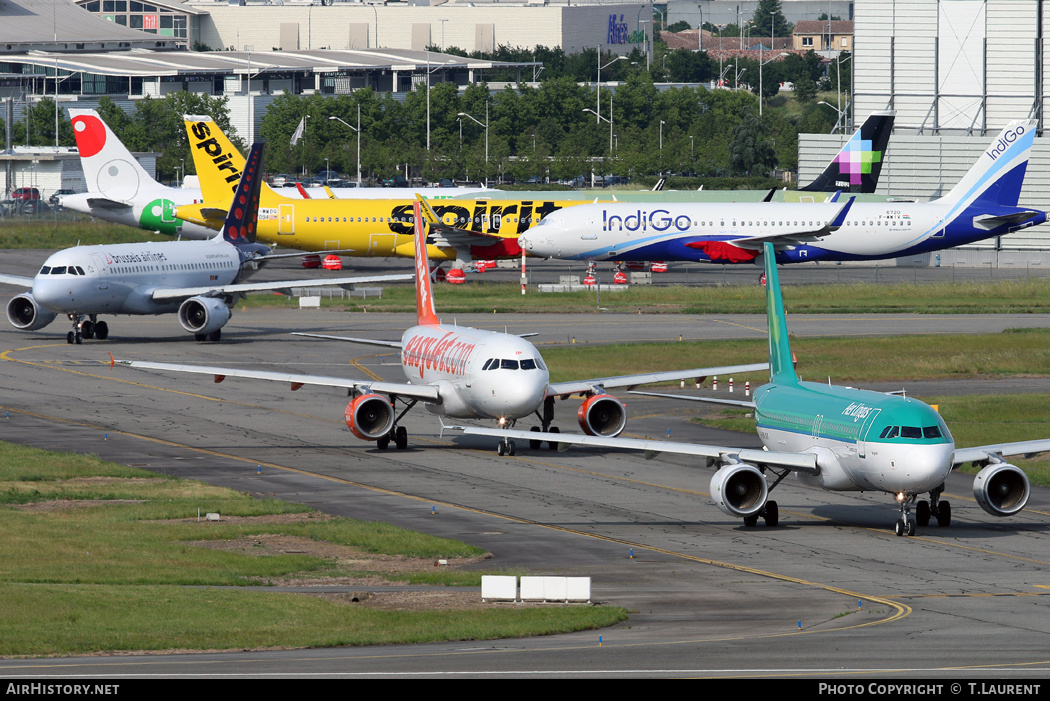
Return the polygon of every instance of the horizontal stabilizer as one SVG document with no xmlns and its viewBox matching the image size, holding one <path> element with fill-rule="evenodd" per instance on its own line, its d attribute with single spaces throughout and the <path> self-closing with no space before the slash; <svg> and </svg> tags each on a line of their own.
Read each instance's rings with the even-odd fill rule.
<svg viewBox="0 0 1050 701">
<path fill-rule="evenodd" d="M 329 340 L 334 340 L 386 347 L 401 349 L 403 344 L 399 341 L 387 341 L 371 339 L 348 337 L 313 333 L 299 332 L 292 332 L 292 335 L 324 339 Z"/>
<path fill-rule="evenodd" d="M 91 197 L 87 199 L 88 207 L 112 210 L 126 210 L 132 208 L 132 204 L 128 202 L 116 200 L 104 197 Z"/>
<path fill-rule="evenodd" d="M 973 224 L 976 227 L 992 230 L 1004 225 L 1018 226 L 1032 220 L 1039 218 L 1043 213 L 1038 211 L 1028 210 L 1002 215 L 985 215 L 974 217 Z"/>
</svg>

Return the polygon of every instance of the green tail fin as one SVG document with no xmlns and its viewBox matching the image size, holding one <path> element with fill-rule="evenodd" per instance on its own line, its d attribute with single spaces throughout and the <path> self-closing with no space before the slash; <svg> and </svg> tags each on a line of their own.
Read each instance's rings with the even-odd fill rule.
<svg viewBox="0 0 1050 701">
<path fill-rule="evenodd" d="M 770 376 L 771 382 L 797 382 L 798 378 L 795 372 L 791 348 L 789 342 L 787 327 L 773 245 L 769 243 L 764 243 L 764 258 L 766 286 Z"/>
</svg>

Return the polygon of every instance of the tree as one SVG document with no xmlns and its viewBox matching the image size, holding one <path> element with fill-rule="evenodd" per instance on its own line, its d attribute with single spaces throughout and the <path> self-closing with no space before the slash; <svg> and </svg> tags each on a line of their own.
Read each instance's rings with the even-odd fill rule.
<svg viewBox="0 0 1050 701">
<path fill-rule="evenodd" d="M 753 111 L 749 111 L 742 122 L 733 129 L 733 136 L 730 146 L 730 165 L 733 170 L 742 174 L 749 174 L 757 168 L 770 168 L 776 164 L 776 157 L 771 142 L 765 138 L 767 131 L 765 124 L 755 115 Z"/>
<path fill-rule="evenodd" d="M 766 37 L 773 35 L 779 37 L 786 37 L 791 35 L 794 26 L 788 22 L 782 13 L 781 0 L 759 0 L 752 22 L 751 36 Z"/>
</svg>

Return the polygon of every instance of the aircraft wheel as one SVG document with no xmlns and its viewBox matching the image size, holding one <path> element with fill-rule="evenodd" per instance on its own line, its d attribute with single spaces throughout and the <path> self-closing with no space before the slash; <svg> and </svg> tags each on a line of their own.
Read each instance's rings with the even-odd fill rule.
<svg viewBox="0 0 1050 701">
<path fill-rule="evenodd" d="M 905 531 L 905 524 L 903 518 L 896 520 L 895 527 L 895 534 L 899 537 L 904 535 Z"/>
<path fill-rule="evenodd" d="M 77 332 L 74 332 L 74 343 L 78 345 L 83 343 L 82 342 L 83 338 L 83 334 L 79 331 L 75 331 Z"/>
<path fill-rule="evenodd" d="M 67 344 L 73 344 L 75 341 L 75 336 L 73 331 L 71 331 L 67 333 Z"/>
<path fill-rule="evenodd" d="M 536 450 L 541 449 L 542 441 L 538 440 L 530 440 L 529 445 L 530 449 Z M 533 432 L 540 432 L 540 427 L 533 426 L 530 430 Z"/>
<path fill-rule="evenodd" d="M 925 527 L 929 525 L 931 514 L 929 503 L 924 500 L 919 500 L 916 505 L 915 516 L 917 525 L 921 527 Z"/>
<path fill-rule="evenodd" d="M 95 337 L 99 340 L 106 340 L 108 337 L 108 324 L 103 321 L 99 321 L 94 324 L 94 329 Z"/>
<path fill-rule="evenodd" d="M 906 532 L 909 537 L 914 536 L 916 529 L 916 522 L 913 520 L 908 520 L 906 524 Z"/>
<path fill-rule="evenodd" d="M 508 440 L 507 442 L 508 452 L 507 450 L 509 456 L 514 456 L 516 452 L 516 444 L 512 441 Z"/>
<path fill-rule="evenodd" d="M 497 445 L 497 454 L 500 456 L 504 456 L 506 452 L 505 442 L 502 440 L 500 440 Z"/>
<path fill-rule="evenodd" d="M 557 450 L 559 446 L 559 443 L 552 441 L 548 441 L 548 448 L 551 450 Z M 549 428 L 549 433 L 560 433 L 560 428 L 553 426 Z"/>
<path fill-rule="evenodd" d="M 938 521 L 938 525 L 941 527 L 946 527 L 950 525 L 952 516 L 950 503 L 947 501 L 941 501 L 938 506 L 936 517 Z"/>
<path fill-rule="evenodd" d="M 378 450 L 385 450 L 389 447 L 390 439 L 389 433 L 377 439 L 376 443 Z"/>
<path fill-rule="evenodd" d="M 206 340 L 207 336 L 206 334 L 195 333 L 195 340 L 198 342 L 203 342 Z"/>
<path fill-rule="evenodd" d="M 84 338 L 89 340 L 93 338 L 95 334 L 94 324 L 89 321 L 83 321 L 80 327 L 80 330 Z"/>
<path fill-rule="evenodd" d="M 758 517 L 757 513 L 752 515 L 746 516 L 742 519 L 745 527 L 754 527 L 757 525 Z"/>
<path fill-rule="evenodd" d="M 404 450 L 407 448 L 407 429 L 402 426 L 398 426 L 394 432 L 394 439 L 397 449 Z"/>
<path fill-rule="evenodd" d="M 764 519 L 767 526 L 770 527 L 776 527 L 779 522 L 779 511 L 777 502 L 773 501 L 768 501 L 765 507 Z"/>
<path fill-rule="evenodd" d="M 208 334 L 208 340 L 214 342 L 219 342 L 221 338 L 221 329 L 215 331 Z"/>
</svg>

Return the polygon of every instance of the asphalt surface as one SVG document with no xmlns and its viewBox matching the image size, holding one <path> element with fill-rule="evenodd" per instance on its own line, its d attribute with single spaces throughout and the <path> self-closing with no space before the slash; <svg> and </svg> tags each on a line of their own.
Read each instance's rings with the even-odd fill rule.
<svg viewBox="0 0 1050 701">
<path fill-rule="evenodd" d="M 347 398 L 336 390 L 285 387 L 230 378 L 219 386 L 206 377 L 174 377 L 108 366 L 109 352 L 120 358 L 403 379 L 395 356 L 371 348 L 288 336 L 293 329 L 396 338 L 409 316 L 254 309 L 236 312 L 218 344 L 196 344 L 172 317 L 116 318 L 108 341 L 66 345 L 64 321 L 30 334 L 0 326 L 0 439 L 91 454 L 157 471 L 305 503 L 329 513 L 384 521 L 473 543 L 494 554 L 481 568 L 522 568 L 537 574 L 591 576 L 596 601 L 634 610 L 629 621 L 609 629 L 530 639 L 361 648 L 0 661 L 2 676 L 371 677 L 803 677 L 817 679 L 1041 679 L 1050 671 L 1046 534 L 1050 523 L 1050 492 L 1038 487 L 1022 515 L 996 520 L 975 505 L 968 476 L 952 475 L 946 493 L 955 513 L 951 528 L 926 527 L 909 539 L 892 535 L 896 510 L 887 494 L 819 493 L 789 479 L 775 489 L 782 525 L 749 529 L 716 509 L 707 494 L 710 471 L 685 458 L 660 456 L 648 461 L 627 452 L 520 450 L 515 457 L 496 457 L 493 440 L 441 434 L 437 418 L 419 410 L 408 415 L 409 450 L 381 450 L 352 436 L 341 420 Z M 693 318 L 596 314 L 592 315 L 475 315 L 459 323 L 538 334 L 537 345 L 643 338 L 764 338 L 764 319 L 752 316 Z M 1050 326 L 1048 317 L 796 316 L 788 318 L 795 335 L 973 332 L 1019 326 Z M 755 447 L 758 437 L 705 428 L 689 421 L 693 406 L 623 395 L 631 415 L 626 434 Z M 1025 383 L 925 383 L 934 392 L 1046 391 L 1045 384 Z M 577 399 L 558 404 L 558 425 L 574 431 Z M 0 270 L 15 273 L 5 251 Z"/>
</svg>

